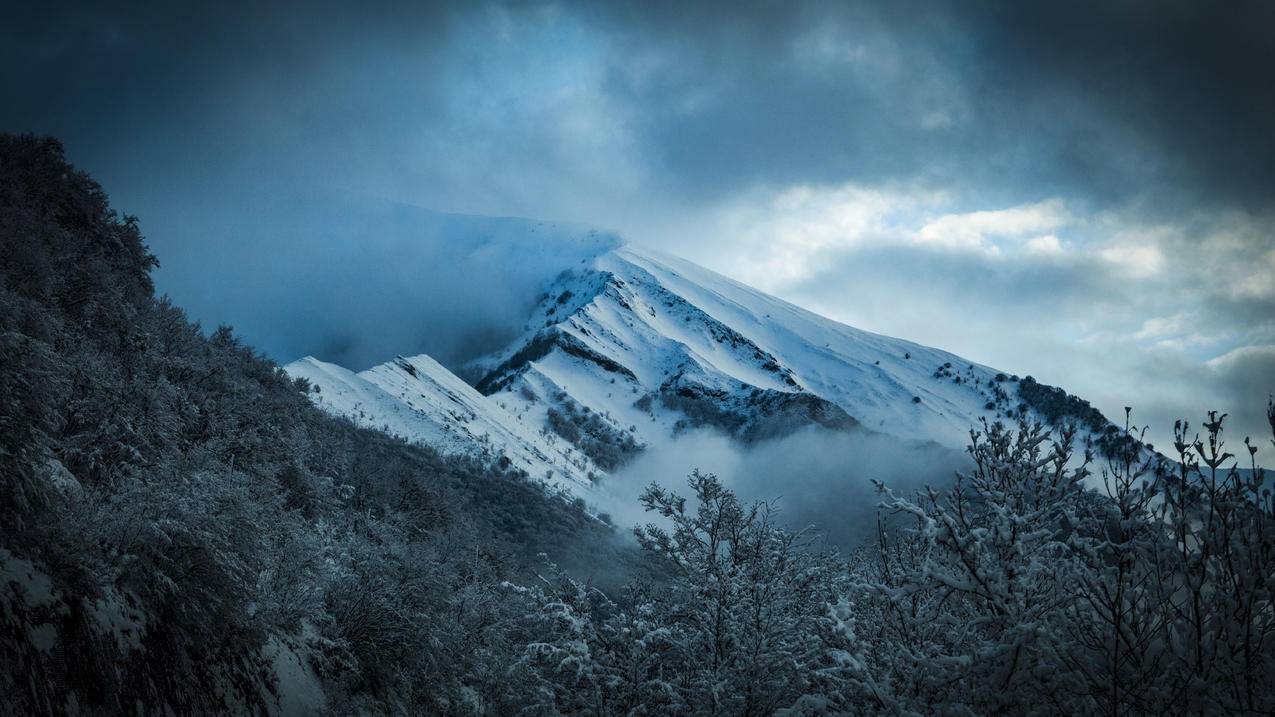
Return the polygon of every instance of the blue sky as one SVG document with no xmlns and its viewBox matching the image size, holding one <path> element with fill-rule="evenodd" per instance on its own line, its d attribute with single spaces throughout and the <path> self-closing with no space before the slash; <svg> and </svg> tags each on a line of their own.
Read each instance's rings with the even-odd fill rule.
<svg viewBox="0 0 1275 717">
<path fill-rule="evenodd" d="M 281 361 L 324 349 L 324 340 L 283 330 L 300 319 L 270 274 L 307 242 L 341 242 L 337 231 L 302 233 L 308 209 L 326 197 L 389 199 L 446 211 L 570 220 L 614 230 L 631 240 L 676 253 L 849 324 L 949 349 L 981 362 L 1064 386 L 1113 414 L 1131 404 L 1161 442 L 1175 416 L 1213 406 L 1233 413 L 1239 430 L 1257 432 L 1275 375 L 1275 87 L 1275 9 L 1264 3 L 1070 3 L 1044 8 L 1025 3 L 654 3 L 275 4 L 226 3 L 182 11 L 158 4 L 53 3 L 16 9 L 0 31 L 0 129 L 58 135 L 72 160 L 98 177 L 121 210 L 137 215 L 161 264 L 157 284 L 205 323 L 230 322 Z M 356 356 L 430 351 L 454 361 L 479 345 L 472 326 L 503 322 L 512 302 L 477 302 L 465 328 L 451 322 L 463 312 L 423 313 L 411 334 L 388 327 Z M 343 300 L 327 276 L 281 284 L 320 303 Z"/>
</svg>

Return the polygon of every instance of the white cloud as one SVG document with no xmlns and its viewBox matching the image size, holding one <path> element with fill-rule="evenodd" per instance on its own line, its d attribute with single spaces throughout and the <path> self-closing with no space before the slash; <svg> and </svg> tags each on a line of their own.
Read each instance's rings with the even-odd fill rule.
<svg viewBox="0 0 1275 717">
<path fill-rule="evenodd" d="M 1028 241 L 1026 245 L 1027 251 L 1032 254 L 1048 256 L 1058 256 L 1064 253 L 1064 247 L 1057 236 L 1051 234 L 1036 237 Z"/>
<path fill-rule="evenodd" d="M 1133 278 L 1148 278 L 1160 273 L 1165 263 L 1164 256 L 1158 246 L 1150 244 L 1118 243 L 1099 250 L 1098 255 L 1122 273 Z"/>
<path fill-rule="evenodd" d="M 1242 362 L 1258 360 L 1275 361 L 1275 345 L 1251 345 L 1236 348 L 1226 353 L 1209 360 L 1205 364 L 1210 368 L 1216 370 L 1227 370 Z M 1275 381 L 1275 375 L 1271 378 Z"/>
<path fill-rule="evenodd" d="M 1055 198 L 1032 204 L 1028 204 L 997 210 L 947 214 L 926 223 L 916 234 L 917 241 L 955 249 L 972 249 L 996 253 L 999 248 L 997 240 L 1020 240 L 1026 237 L 1060 229 L 1072 221 L 1062 200 Z"/>
<path fill-rule="evenodd" d="M 1275 248 L 1263 254 L 1257 261 L 1245 263 L 1248 270 L 1247 276 L 1242 274 L 1234 283 L 1234 294 L 1242 298 L 1264 299 L 1275 298 Z"/>
<path fill-rule="evenodd" d="M 828 254 L 854 251 L 871 246 L 914 245 L 944 251 L 972 251 L 995 256 L 1004 248 L 1024 251 L 1033 255 L 1062 255 L 1068 245 L 1052 232 L 1067 227 L 1073 220 L 1061 199 L 1053 199 L 1001 209 L 951 213 L 952 194 L 924 186 L 874 187 L 846 184 L 838 186 L 799 185 L 779 191 L 758 190 L 726 204 L 688 232 L 710 239 L 694 247 L 700 254 L 688 258 L 697 259 L 769 292 L 802 281 L 821 270 L 820 259 Z"/>
<path fill-rule="evenodd" d="M 1187 330 L 1188 316 L 1184 311 L 1171 316 L 1164 316 L 1151 318 L 1144 321 L 1140 330 L 1133 334 L 1132 338 L 1140 340 L 1157 339 L 1182 333 Z"/>
<path fill-rule="evenodd" d="M 776 193 L 758 192 L 720 208 L 701 232 L 724 238 L 722 248 L 715 251 L 713 264 L 744 281 L 768 290 L 805 279 L 817 271 L 816 258 L 826 251 L 848 251 L 867 244 L 901 240 L 900 217 L 918 212 L 919 208 L 944 200 L 941 194 L 889 189 L 870 189 L 850 184 L 833 188 L 798 186 Z"/>
<path fill-rule="evenodd" d="M 1227 336 L 1216 333 L 1205 333 L 1200 330 L 1200 319 L 1197 312 L 1182 311 L 1172 315 L 1154 317 L 1144 321 L 1139 329 L 1127 337 L 1158 349 L 1182 352 L 1194 349 L 1205 349 L 1227 341 Z"/>
</svg>

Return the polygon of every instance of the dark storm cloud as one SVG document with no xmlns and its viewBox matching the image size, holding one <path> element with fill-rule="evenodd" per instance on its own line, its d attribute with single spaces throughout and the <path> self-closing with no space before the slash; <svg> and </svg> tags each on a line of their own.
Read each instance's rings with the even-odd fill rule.
<svg viewBox="0 0 1275 717">
<path fill-rule="evenodd" d="M 945 182 L 961 181 L 1008 203 L 1027 195 L 1078 194 L 1106 202 L 1155 190 L 1217 201 L 1269 205 L 1275 180 L 1275 140 L 1268 128 L 1275 113 L 1275 87 L 1268 74 L 1275 61 L 1275 5 L 1253 2 L 1218 7 L 1207 3 L 906 3 L 777 5 L 665 7 L 656 12 L 619 10 L 601 19 L 631 62 L 617 68 L 609 88 L 636 108 L 645 145 L 658 155 L 662 168 L 696 192 L 750 183 L 874 181 L 922 176 Z"/>
<path fill-rule="evenodd" d="M 603 92 L 660 178 L 692 194 L 722 194 L 756 183 L 874 181 L 922 176 L 970 185 L 982 196 L 1017 202 L 1025 195 L 1082 194 L 1108 201 L 1153 189 L 1266 205 L 1275 185 L 1275 138 L 1269 130 L 1275 99 L 1269 68 L 1275 65 L 1275 7 L 1267 3 L 1064 3 L 896 3 L 719 3 L 511 4 L 506 12 L 515 30 L 547 12 L 597 45 Z M 7 128 L 53 131 L 83 145 L 131 140 L 146 131 L 181 142 L 217 139 L 238 150 L 283 142 L 292 153 L 277 157 L 322 169 L 320 162 L 298 158 L 308 140 L 325 140 L 310 151 L 348 161 L 358 152 L 420 152 L 419 135 L 444 134 L 448 102 L 468 83 L 488 81 L 452 41 L 465 18 L 494 12 L 491 5 L 220 3 L 179 9 L 166 4 L 29 3 L 5 22 L 3 79 L 14 99 L 0 117 Z M 419 154 L 381 171 L 431 187 L 410 165 L 437 159 Z M 581 38 L 548 31 L 539 54 L 574 51 Z M 465 41 L 480 59 L 496 41 L 481 32 Z M 541 130 L 519 125 L 516 111 L 504 131 L 533 140 Z M 508 78 L 523 68 L 506 66 L 493 68 Z"/>
<path fill-rule="evenodd" d="M 3 117 L 9 128 L 37 131 L 50 124 L 77 137 L 84 132 L 92 139 L 119 139 L 105 133 L 154 129 L 181 119 L 197 122 L 225 111 L 218 104 L 235 87 L 257 76 L 277 79 L 282 93 L 313 72 L 325 54 L 344 51 L 365 32 L 364 41 L 391 41 L 399 34 L 417 33 L 417 39 L 427 42 L 445 27 L 445 15 L 424 5 L 409 14 L 375 6 L 355 14 L 337 3 L 264 4 L 247 2 L 203 3 L 178 6 L 168 3 L 29 2 L 8 9 L 1 29 L 4 85 L 20 101 L 7 103 Z"/>
<path fill-rule="evenodd" d="M 1099 111 L 1110 132 L 1108 137 L 1073 136 L 1081 179 L 1100 180 L 1107 166 L 1099 152 L 1110 148 L 1109 137 L 1134 136 L 1145 149 L 1131 158 L 1141 166 L 1129 171 L 1129 180 L 1156 179 L 1172 187 L 1229 203 L 1270 206 L 1275 178 L 1275 138 L 1269 130 L 1275 111 L 1275 87 L 1269 70 L 1275 63 L 1275 5 L 1257 0 L 1219 4 L 1177 1 L 1166 2 L 1055 3 L 1007 3 L 981 10 L 979 32 L 988 47 L 980 65 L 991 79 L 1011 89 L 1009 102 L 1039 104 L 1040 97 L 1059 96 Z"/>
</svg>

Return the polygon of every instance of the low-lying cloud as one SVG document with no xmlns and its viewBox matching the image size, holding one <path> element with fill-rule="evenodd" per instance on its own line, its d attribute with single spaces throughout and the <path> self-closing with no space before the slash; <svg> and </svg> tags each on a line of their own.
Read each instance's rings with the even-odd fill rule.
<svg viewBox="0 0 1275 717">
<path fill-rule="evenodd" d="M 651 482 L 690 498 L 686 479 L 693 469 L 714 474 L 747 504 L 764 501 L 774 506 L 782 523 L 792 530 L 815 528 L 829 547 L 845 551 L 854 549 L 875 535 L 879 498 L 872 481 L 882 481 L 898 493 L 907 493 L 929 485 L 939 489 L 950 485 L 955 471 L 968 465 L 966 454 L 932 444 L 921 444 L 867 431 L 837 432 L 812 427 L 783 438 L 745 445 L 710 430 L 699 430 L 653 444 L 631 464 L 604 481 L 596 508 L 610 514 L 615 525 L 624 528 L 658 521 L 643 511 L 637 499 Z"/>
<path fill-rule="evenodd" d="M 178 292 L 183 306 L 204 322 L 230 322 L 252 344 L 282 362 L 308 354 L 358 370 L 405 354 L 428 353 L 454 369 L 472 357 L 501 348 L 519 334 L 542 288 L 559 274 L 620 243 L 614 235 L 552 222 L 442 214 L 381 199 L 345 195 L 312 197 L 269 208 L 276 220 L 267 227 L 252 220 L 255 204 L 245 203 L 247 214 L 222 217 L 219 226 L 200 228 L 220 234 L 222 242 L 195 253 L 169 254 L 158 286 Z M 254 251 L 264 243 L 271 251 Z"/>
</svg>

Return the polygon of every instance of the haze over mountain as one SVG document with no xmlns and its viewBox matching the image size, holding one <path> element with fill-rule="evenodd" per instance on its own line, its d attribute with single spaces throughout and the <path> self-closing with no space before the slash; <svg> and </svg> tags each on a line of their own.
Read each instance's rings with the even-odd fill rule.
<svg viewBox="0 0 1275 717">
<path fill-rule="evenodd" d="M 870 479 L 945 484 L 959 465 L 971 426 L 1026 415 L 1050 423 L 1079 422 L 1091 438 L 1101 437 L 1110 423 L 1085 402 L 935 348 L 851 328 L 773 297 L 674 256 L 630 245 L 613 235 L 527 220 L 450 217 L 400 206 L 393 230 L 409 236 L 411 220 L 428 232 L 454 225 L 484 239 L 497 260 L 477 282 L 500 287 L 506 274 L 517 273 L 526 240 L 549 235 L 562 246 L 559 275 L 538 288 L 519 333 L 503 347 L 459 367 L 468 383 L 429 355 L 395 356 L 395 346 L 384 347 L 386 362 L 358 373 L 311 355 L 284 367 L 313 386 L 312 401 L 330 412 L 446 452 L 476 456 L 578 496 L 600 512 L 631 512 L 638 490 L 652 479 L 664 482 L 695 469 L 752 462 L 738 459 L 770 444 L 801 439 L 837 455 L 839 470 L 826 476 L 806 465 L 781 466 L 762 461 L 727 478 L 747 495 L 767 500 L 798 491 L 816 502 L 820 494 L 852 492 L 863 510 L 845 522 L 870 521 Z M 867 464 L 874 450 L 914 457 L 889 467 Z M 652 454 L 660 455 L 660 476 L 641 469 Z M 793 519 L 818 519 L 798 508 Z M 842 525 L 819 526 L 843 534 Z M 410 266 L 393 269 L 410 275 Z"/>
</svg>

